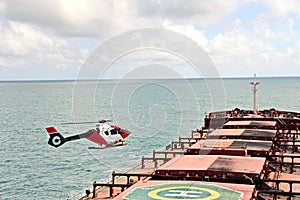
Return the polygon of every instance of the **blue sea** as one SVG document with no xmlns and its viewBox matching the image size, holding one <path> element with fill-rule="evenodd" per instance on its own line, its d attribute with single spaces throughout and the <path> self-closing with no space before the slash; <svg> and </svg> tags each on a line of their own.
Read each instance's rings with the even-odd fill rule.
<svg viewBox="0 0 300 200">
<path fill-rule="evenodd" d="M 112 171 L 121 172 L 127 171 L 139 163 L 142 156 L 151 155 L 153 149 L 164 149 L 167 144 L 181 136 L 188 136 L 193 129 L 200 128 L 203 122 L 203 118 L 207 112 L 234 108 L 253 109 L 253 103 L 252 88 L 250 84 L 251 78 L 239 78 L 237 79 L 222 79 L 164 80 L 112 80 L 90 81 L 37 81 L 15 82 L 0 82 L 0 151 L 1 155 L 0 170 L 0 199 L 77 199 L 84 195 L 85 190 L 91 188 L 93 181 L 105 182 L 109 180 Z M 67 122 L 96 121 L 104 118 L 112 120 L 112 124 L 116 124 L 131 131 L 132 135 L 126 139 L 128 145 L 121 147 L 99 150 L 92 150 L 87 148 L 97 145 L 87 140 L 79 140 L 67 143 L 57 149 L 47 144 L 48 135 L 44 128 L 53 124 L 65 136 L 86 131 L 95 124 L 65 125 L 61 124 Z M 259 109 L 265 109 L 274 108 L 283 110 L 300 111 L 300 78 L 258 78 L 259 83 L 257 96 Z"/>
</svg>

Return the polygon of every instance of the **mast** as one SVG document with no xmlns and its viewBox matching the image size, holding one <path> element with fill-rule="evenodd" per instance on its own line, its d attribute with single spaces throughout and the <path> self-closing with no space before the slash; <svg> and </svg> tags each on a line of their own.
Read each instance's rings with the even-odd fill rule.
<svg viewBox="0 0 300 200">
<path fill-rule="evenodd" d="M 256 86 L 260 84 L 260 82 L 257 82 L 256 79 L 256 74 L 254 74 L 254 81 L 250 82 L 251 85 L 253 85 L 253 94 L 254 94 L 253 96 L 254 100 L 253 111 L 255 115 L 257 114 L 257 110 L 258 106 L 257 107 L 256 94 L 257 90 Z"/>
</svg>

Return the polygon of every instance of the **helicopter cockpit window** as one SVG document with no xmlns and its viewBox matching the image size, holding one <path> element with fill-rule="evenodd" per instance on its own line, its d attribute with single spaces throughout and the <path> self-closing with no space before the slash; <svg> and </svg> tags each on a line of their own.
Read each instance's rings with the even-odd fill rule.
<svg viewBox="0 0 300 200">
<path fill-rule="evenodd" d="M 122 132 L 126 132 L 125 133 L 127 132 L 128 133 L 130 132 L 126 129 L 123 129 Z"/>
<path fill-rule="evenodd" d="M 105 135 L 109 135 L 109 132 L 108 131 L 104 131 Z"/>
<path fill-rule="evenodd" d="M 117 131 L 115 129 L 111 129 L 110 131 L 112 136 L 113 135 L 117 134 Z"/>
</svg>

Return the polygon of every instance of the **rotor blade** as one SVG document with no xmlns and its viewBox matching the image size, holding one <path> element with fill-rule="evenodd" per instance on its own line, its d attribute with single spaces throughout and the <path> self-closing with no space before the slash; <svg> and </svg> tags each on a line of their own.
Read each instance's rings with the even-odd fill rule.
<svg viewBox="0 0 300 200">
<path fill-rule="evenodd" d="M 72 122 L 64 123 L 60 123 L 63 125 L 76 124 L 84 124 L 95 123 L 99 123 L 96 121 L 92 121 L 88 122 Z"/>
<path fill-rule="evenodd" d="M 100 123 L 111 122 L 112 120 L 103 119 L 98 121 L 94 121 L 80 122 L 75 122 L 61 123 L 63 125 L 78 124 L 83 124 L 96 123 Z"/>
<path fill-rule="evenodd" d="M 101 120 L 99 120 L 98 123 L 100 123 L 111 122 L 113 120 L 103 119 Z"/>
</svg>

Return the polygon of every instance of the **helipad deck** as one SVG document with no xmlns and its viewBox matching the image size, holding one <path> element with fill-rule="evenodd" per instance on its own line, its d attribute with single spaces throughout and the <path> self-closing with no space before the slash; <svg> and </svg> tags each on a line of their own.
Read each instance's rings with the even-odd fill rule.
<svg viewBox="0 0 300 200">
<path fill-rule="evenodd" d="M 185 153 L 187 155 L 201 155 L 205 154 L 214 155 L 243 155 L 260 156 L 264 156 L 268 154 L 270 150 L 272 145 L 271 141 L 252 140 L 230 139 L 207 139 L 205 140 L 198 140 L 195 144 L 188 148 L 187 149 Z"/>
<path fill-rule="evenodd" d="M 134 200 L 141 199 L 146 200 L 163 199 L 167 200 L 170 199 L 183 199 L 187 200 L 192 199 L 204 199 L 235 200 L 248 200 L 252 197 L 254 190 L 254 185 L 250 185 L 222 183 L 209 182 L 189 181 L 140 181 L 135 184 L 119 195 L 113 199 L 118 200 Z"/>
<path fill-rule="evenodd" d="M 257 178 L 261 175 L 265 162 L 265 158 L 253 157 L 234 156 L 212 155 L 197 156 L 193 155 L 183 155 L 175 158 L 167 163 L 163 165 L 155 171 L 155 175 L 164 177 L 166 179 L 174 177 L 179 178 L 195 178 L 199 179 L 209 177 L 216 179 L 220 179 L 227 180 L 234 179 L 238 180 L 242 177 L 246 175 L 248 177 Z"/>
<path fill-rule="evenodd" d="M 237 139 L 256 140 L 266 140 L 271 141 L 276 136 L 277 130 L 256 129 L 216 129 L 210 132 L 209 131 L 207 138 L 210 139 Z"/>
</svg>

